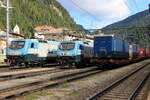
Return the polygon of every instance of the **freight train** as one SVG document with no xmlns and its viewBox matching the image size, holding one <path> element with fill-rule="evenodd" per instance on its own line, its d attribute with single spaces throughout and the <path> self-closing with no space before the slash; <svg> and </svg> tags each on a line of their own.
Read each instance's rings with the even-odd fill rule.
<svg viewBox="0 0 150 100">
<path fill-rule="evenodd" d="M 23 66 L 27 67 L 33 65 L 38 65 L 36 64 L 43 66 L 45 64 L 53 62 L 56 62 L 57 56 L 57 51 L 59 43 L 60 42 L 52 41 L 41 41 L 37 39 L 24 39 L 22 40 L 13 40 L 10 45 L 8 50 L 7 51 L 7 63 L 9 63 L 11 67 L 12 66 L 20 66 L 24 67 Z"/>
<path fill-rule="evenodd" d="M 140 51 L 140 56 L 143 57 L 150 57 L 150 50 L 149 50 L 146 48 L 141 48 Z"/>
<path fill-rule="evenodd" d="M 130 44 L 127 42 L 114 36 L 115 35 L 103 35 L 101 36 L 96 36 L 94 39 L 94 54 L 95 64 L 97 64 L 97 66 L 102 67 L 114 65 L 118 65 L 127 64 L 131 62 L 134 62 L 140 59 L 141 59 L 140 53 L 140 48 L 139 45 L 135 44 Z M 144 51 L 141 51 L 142 52 L 143 52 L 143 57 L 145 57 L 144 53 L 146 52 Z"/>
<path fill-rule="evenodd" d="M 62 67 L 79 67 L 87 65 L 93 64 L 99 67 L 103 67 L 113 65 L 119 65 L 126 64 L 132 62 L 134 62 L 142 58 L 142 59 L 146 57 L 150 57 L 150 50 L 144 48 L 140 49 L 139 45 L 135 44 L 129 44 L 128 42 L 121 39 L 112 35 L 102 35 L 98 36 L 94 36 L 94 42 L 74 41 L 65 41 L 61 42 L 53 41 L 41 41 L 37 39 L 29 39 L 17 40 L 13 40 L 7 51 L 7 62 L 12 66 L 18 65 L 21 66 L 27 66 L 37 65 L 37 64 L 42 66 L 53 62 L 59 63 Z"/>
<path fill-rule="evenodd" d="M 89 42 L 77 41 L 72 41 L 70 42 L 61 42 L 58 49 L 58 61 L 61 66 L 66 67 L 79 67 L 84 64 L 84 65 L 88 64 L 92 64 L 93 52 L 93 42 Z"/>
</svg>

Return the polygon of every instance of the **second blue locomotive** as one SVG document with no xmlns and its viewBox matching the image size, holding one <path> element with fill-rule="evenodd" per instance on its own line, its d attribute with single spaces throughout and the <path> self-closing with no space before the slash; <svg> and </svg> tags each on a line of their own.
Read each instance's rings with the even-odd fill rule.
<svg viewBox="0 0 150 100">
<path fill-rule="evenodd" d="M 68 67 L 77 67 L 83 64 L 84 63 L 85 65 L 91 63 L 92 63 L 93 53 L 93 43 L 91 42 L 75 41 L 72 41 L 68 42 L 61 42 L 58 50 L 58 57 L 59 55 L 58 62 L 62 65 Z"/>
</svg>

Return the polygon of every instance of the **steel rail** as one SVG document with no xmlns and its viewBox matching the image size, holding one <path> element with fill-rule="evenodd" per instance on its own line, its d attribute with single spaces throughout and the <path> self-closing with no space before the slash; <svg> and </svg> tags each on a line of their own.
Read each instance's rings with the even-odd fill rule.
<svg viewBox="0 0 150 100">
<path fill-rule="evenodd" d="M 49 69 L 47 70 L 37 71 L 31 72 L 27 72 L 16 74 L 4 75 L 0 75 L 0 82 L 3 81 L 11 80 L 14 79 L 18 79 L 30 77 L 41 75 L 47 74 L 50 73 L 61 72 L 64 70 L 53 69 Z"/>
<path fill-rule="evenodd" d="M 75 73 L 73 74 L 75 75 L 71 74 L 67 76 L 67 75 L 64 77 L 59 78 L 61 77 L 57 78 L 59 79 L 55 78 L 54 78 L 56 82 L 55 82 L 51 84 L 49 84 L 45 86 L 39 87 L 41 88 L 36 88 L 34 89 L 21 92 L 15 94 L 9 95 L 5 97 L 1 98 L 0 99 L 1 100 L 8 99 L 6 100 L 11 99 L 13 99 L 21 96 L 24 95 L 30 94 L 30 93 L 45 89 L 51 88 L 57 86 L 58 86 L 65 83 L 70 82 L 84 78 L 89 76 L 97 74 L 101 72 L 105 72 L 104 71 L 98 70 L 90 70 L 92 71 L 81 72 Z M 32 84 L 32 85 L 37 86 L 35 85 L 39 85 L 42 83 L 40 82 L 38 83 Z M 31 87 L 31 83 L 30 85 L 29 83 L 26 87 Z M 15 89 L 17 89 L 16 87 Z M 10 89 L 9 91 L 11 91 Z"/>
<path fill-rule="evenodd" d="M 145 82 L 146 82 L 150 75 L 150 72 L 149 72 L 138 85 L 137 87 L 132 93 L 129 97 L 128 100 L 135 100 L 135 98 L 141 89 L 143 85 L 144 87 Z"/>
<path fill-rule="evenodd" d="M 86 73 L 91 71 L 95 71 L 96 69 L 95 67 L 94 69 L 90 69 L 83 71 L 78 72 L 74 72 L 60 76 L 53 77 L 48 79 L 37 81 L 29 83 L 27 83 L 17 86 L 3 89 L 0 90 L 0 93 L 8 91 L 15 89 L 17 89 L 25 87 L 30 85 L 31 86 L 36 84 L 37 85 L 45 82 L 52 81 L 53 81 L 67 77 L 68 77 L 80 74 Z"/>
<path fill-rule="evenodd" d="M 99 91 L 93 95 L 92 95 L 88 98 L 86 99 L 89 100 L 95 100 L 95 98 L 100 97 L 103 95 L 104 95 L 104 93 L 111 89 L 115 86 L 117 85 L 128 78 L 129 77 L 131 76 L 142 69 L 150 64 L 149 62 L 148 64 L 146 64 L 132 71 L 128 74 L 119 79 L 115 81 L 109 85 L 105 87 L 105 88 L 100 91 Z"/>
</svg>

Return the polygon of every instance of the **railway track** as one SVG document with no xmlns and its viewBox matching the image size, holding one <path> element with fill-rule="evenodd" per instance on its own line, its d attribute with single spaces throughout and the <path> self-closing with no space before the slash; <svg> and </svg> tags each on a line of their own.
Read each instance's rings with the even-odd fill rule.
<svg viewBox="0 0 150 100">
<path fill-rule="evenodd" d="M 53 87 L 57 86 L 64 83 L 69 82 L 76 80 L 78 80 L 82 78 L 87 77 L 91 75 L 94 75 L 98 73 L 102 72 L 104 71 L 98 70 L 96 69 L 98 68 L 95 68 L 86 70 L 83 71 L 75 72 L 67 74 L 66 74 L 59 76 L 50 78 L 46 80 L 43 80 L 29 83 L 16 86 L 2 89 L 0 89 L 0 100 L 9 99 L 13 99 L 18 97 L 24 95 L 37 91 Z"/>
<path fill-rule="evenodd" d="M 125 76 L 119 79 L 108 85 L 96 93 L 92 95 L 88 98 L 86 99 L 89 100 L 134 100 L 137 95 L 141 89 L 142 88 L 149 77 L 150 75 L 150 64 L 145 64 L 147 65 L 144 65 L 131 72 Z"/>
<path fill-rule="evenodd" d="M 29 67 L 25 67 L 13 66 L 14 67 L 4 64 L 6 65 L 0 65 L 0 72 L 4 72 L 15 71 L 25 70 L 39 68 L 46 68 L 55 67 L 59 65 L 55 63 L 51 63 L 53 64 L 47 64 L 43 67 L 33 66 Z"/>
<path fill-rule="evenodd" d="M 14 74 L 10 74 L 8 73 L 10 72 L 6 72 L 9 74 L 5 74 L 6 73 L 2 74 L 4 73 L 0 74 L 0 82 L 3 81 L 5 81 L 15 79 L 19 79 L 23 78 L 36 76 L 41 75 L 47 74 L 50 73 L 55 73 L 65 71 L 63 70 L 59 70 L 61 69 L 52 68 L 54 69 L 50 69 L 42 70 L 42 68 L 40 72 L 40 70 L 36 71 L 32 71 L 32 68 L 31 70 L 30 68 L 31 71 L 29 72 L 22 72 L 23 70 L 18 71 Z"/>
</svg>

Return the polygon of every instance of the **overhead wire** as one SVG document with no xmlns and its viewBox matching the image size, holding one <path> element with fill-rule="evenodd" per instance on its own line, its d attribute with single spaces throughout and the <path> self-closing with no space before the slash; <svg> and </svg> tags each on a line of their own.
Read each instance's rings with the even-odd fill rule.
<svg viewBox="0 0 150 100">
<path fill-rule="evenodd" d="M 94 17 L 94 18 L 99 20 L 99 18 L 95 17 L 95 15 L 91 13 L 87 10 L 81 7 L 75 2 L 72 0 L 70 0 L 72 3 L 73 4 L 78 8 L 86 13 L 91 16 Z M 139 8 L 135 0 L 133 0 L 133 2 L 135 5 L 137 11 L 139 11 Z M 124 4 L 128 7 L 129 10 L 130 8 L 126 0 L 123 0 Z M 137 28 L 136 27 L 137 31 L 140 31 L 137 29 L 139 29 L 143 28 L 143 24 L 141 28 Z M 143 30 L 144 29 L 142 29 L 142 30 Z"/>
<path fill-rule="evenodd" d="M 123 0 L 123 3 L 128 7 L 126 8 L 130 9 L 129 4 L 128 6 L 127 0 Z"/>
<path fill-rule="evenodd" d="M 97 17 L 93 14 L 91 13 L 87 10 L 81 7 L 75 2 L 72 0 L 70 0 L 72 4 L 73 4 L 82 11 L 89 15 L 90 16 L 94 18 L 96 19 L 94 20 L 98 20 L 101 21 L 101 19 Z M 90 25 L 91 25 L 92 28 L 93 26 L 93 22 L 92 20 Z"/>
<path fill-rule="evenodd" d="M 139 11 L 139 8 L 135 0 L 133 0 L 133 4 L 134 3 L 137 10 Z"/>
<path fill-rule="evenodd" d="M 91 13 L 87 10 L 81 7 L 76 3 L 72 0 L 70 0 L 72 4 L 73 4 L 78 8 L 86 13 L 91 16 L 98 20 L 101 20 L 93 14 Z"/>
</svg>

